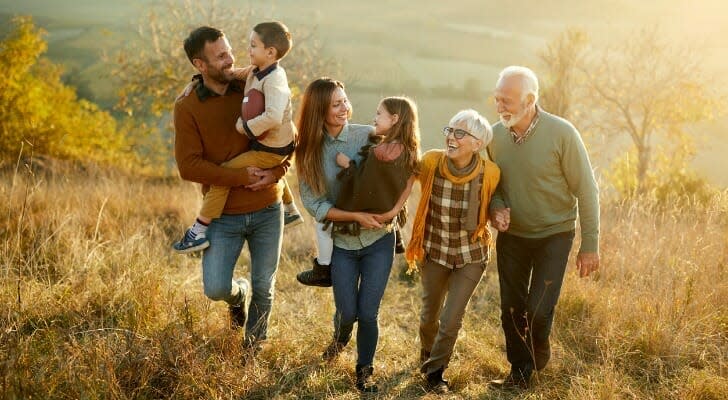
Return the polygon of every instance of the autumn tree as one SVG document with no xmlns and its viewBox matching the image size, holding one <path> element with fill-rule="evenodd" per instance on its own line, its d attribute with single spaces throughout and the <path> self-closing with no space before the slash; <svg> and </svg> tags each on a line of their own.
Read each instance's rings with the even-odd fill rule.
<svg viewBox="0 0 728 400">
<path fill-rule="evenodd" d="M 247 6 L 224 6 L 213 0 L 205 1 L 177 1 L 167 0 L 150 9 L 137 25 L 137 35 L 111 61 L 111 76 L 119 81 L 120 87 L 117 109 L 134 119 L 137 134 L 145 136 L 152 155 L 170 156 L 172 129 L 170 116 L 174 100 L 196 71 L 188 60 L 182 45 L 183 41 L 189 32 L 202 25 L 214 26 L 223 30 L 230 41 L 236 58 L 236 65 L 243 66 L 248 64 L 247 49 L 250 32 L 254 25 L 264 20 L 254 9 Z M 315 39 L 316 30 L 309 27 L 289 24 L 294 44 L 290 52 L 283 61 L 295 99 L 310 81 L 322 75 L 335 74 L 339 71 L 338 62 L 322 57 L 322 44 Z"/>
<path fill-rule="evenodd" d="M 111 115 L 99 109 L 97 105 L 77 97 L 75 90 L 61 83 L 62 68 L 41 57 L 48 47 L 43 38 L 44 31 L 36 27 L 30 17 L 18 17 L 12 20 L 13 29 L 0 43 L 0 68 L 4 75 L 0 82 L 0 161 L 16 159 L 24 145 L 31 145 L 34 153 L 60 158 L 86 161 L 119 162 L 130 160 L 127 143 Z"/>
<path fill-rule="evenodd" d="M 628 38 L 615 38 L 612 43 L 602 48 L 592 48 L 587 60 L 579 67 L 584 76 L 584 95 L 580 96 L 585 108 L 590 110 L 594 131 L 613 137 L 625 135 L 630 139 L 634 153 L 634 192 L 639 194 L 648 191 L 650 174 L 658 157 L 669 153 L 673 162 L 680 162 L 683 167 L 691 155 L 693 140 L 685 130 L 690 124 L 712 118 L 720 103 L 701 66 L 700 58 L 689 48 L 670 43 L 657 29 L 652 28 L 631 34 Z"/>
<path fill-rule="evenodd" d="M 694 139 L 685 130 L 694 122 L 713 118 L 716 112 L 722 112 L 718 95 L 713 90 L 696 54 L 690 49 L 667 41 L 655 27 L 631 34 L 628 39 L 620 37 L 611 38 L 603 45 L 592 43 L 584 30 L 570 29 L 562 33 L 539 54 L 543 66 L 541 103 L 545 109 L 572 121 L 589 137 L 607 138 L 610 143 L 619 143 L 621 138 L 629 139 L 630 149 L 611 161 L 605 175 L 621 195 L 642 194 L 649 190 L 663 195 L 669 191 L 696 192 L 693 188 L 700 186 L 701 179 L 686 166 L 694 155 Z"/>
<path fill-rule="evenodd" d="M 539 57 L 544 69 L 541 75 L 541 91 L 538 102 L 548 111 L 574 122 L 582 116 L 577 108 L 580 104 L 578 91 L 582 84 L 583 77 L 579 73 L 584 64 L 589 42 L 587 33 L 581 29 L 572 28 L 563 32 L 554 40 L 548 44 L 546 48 L 539 53 Z"/>
</svg>

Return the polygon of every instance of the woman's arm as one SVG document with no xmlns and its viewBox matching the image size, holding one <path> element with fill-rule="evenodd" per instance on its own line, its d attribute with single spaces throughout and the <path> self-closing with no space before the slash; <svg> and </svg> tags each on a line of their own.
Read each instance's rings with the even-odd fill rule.
<svg viewBox="0 0 728 400">
<path fill-rule="evenodd" d="M 364 212 L 358 212 L 346 211 L 333 207 L 328 210 L 325 218 L 331 221 L 351 221 L 358 222 L 362 227 L 367 229 L 380 228 L 384 225 L 377 220 L 378 215 Z"/>
</svg>

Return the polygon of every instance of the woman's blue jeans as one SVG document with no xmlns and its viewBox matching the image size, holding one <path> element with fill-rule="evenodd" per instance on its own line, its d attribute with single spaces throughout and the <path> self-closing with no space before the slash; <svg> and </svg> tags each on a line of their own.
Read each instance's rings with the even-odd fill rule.
<svg viewBox="0 0 728 400">
<path fill-rule="evenodd" d="M 345 250 L 338 247 L 334 247 L 331 272 L 336 312 L 334 318 L 334 340 L 345 344 L 350 340 L 354 323 L 358 321 L 357 337 L 358 365 L 372 365 L 378 341 L 378 314 L 380 305 L 388 280 L 394 256 L 394 233 L 389 233 L 367 247 L 357 250 Z"/>
</svg>

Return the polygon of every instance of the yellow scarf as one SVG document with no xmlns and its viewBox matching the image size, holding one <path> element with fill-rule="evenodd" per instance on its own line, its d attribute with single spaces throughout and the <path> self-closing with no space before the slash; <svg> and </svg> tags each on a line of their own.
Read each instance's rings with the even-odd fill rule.
<svg viewBox="0 0 728 400">
<path fill-rule="evenodd" d="M 445 179 L 455 184 L 464 184 L 476 178 L 482 173 L 484 173 L 477 227 L 471 237 L 471 243 L 479 239 L 484 246 L 490 246 L 492 240 L 490 231 L 488 229 L 488 211 L 490 199 L 499 181 L 500 175 L 500 170 L 496 164 L 479 156 L 478 165 L 468 174 L 464 176 L 456 176 L 451 173 L 447 165 L 447 158 L 443 150 L 431 150 L 423 155 L 420 174 L 418 178 L 421 185 L 421 196 L 413 224 L 412 235 L 406 250 L 405 256 L 408 263 L 408 274 L 417 270 L 416 262 L 424 260 L 424 250 L 423 246 L 424 240 L 425 225 L 429 208 L 429 203 L 436 169 Z"/>
</svg>

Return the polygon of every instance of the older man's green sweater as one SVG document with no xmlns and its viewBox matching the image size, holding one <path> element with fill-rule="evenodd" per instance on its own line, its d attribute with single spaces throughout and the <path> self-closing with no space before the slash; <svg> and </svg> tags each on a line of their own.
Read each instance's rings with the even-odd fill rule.
<svg viewBox="0 0 728 400">
<path fill-rule="evenodd" d="M 581 227 L 581 252 L 598 252 L 599 230 L 599 192 L 585 147 L 577 130 L 568 121 L 539 109 L 539 121 L 526 141 L 521 144 L 515 144 L 509 130 L 499 122 L 493 126 L 494 137 L 489 147 L 491 156 L 501 170 L 501 179 L 490 205 L 490 209 L 511 207 L 511 218 L 508 233 L 525 238 L 541 238 L 574 229 L 578 209 Z"/>
</svg>

